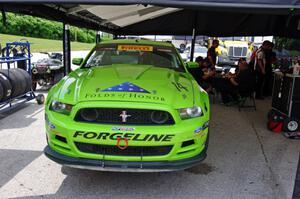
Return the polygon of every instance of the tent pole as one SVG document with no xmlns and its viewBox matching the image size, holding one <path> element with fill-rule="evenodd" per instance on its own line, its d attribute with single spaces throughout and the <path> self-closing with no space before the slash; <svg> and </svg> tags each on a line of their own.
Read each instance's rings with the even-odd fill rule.
<svg viewBox="0 0 300 199">
<path fill-rule="evenodd" d="M 64 75 L 67 75 L 71 70 L 71 59 L 70 38 L 70 34 L 69 25 L 65 23 L 63 23 L 63 57 L 64 71 Z"/>
<path fill-rule="evenodd" d="M 193 61 L 194 59 L 194 53 L 195 45 L 196 37 L 195 28 L 193 28 L 192 37 L 191 49 L 190 54 L 190 61 Z"/>
<path fill-rule="evenodd" d="M 101 41 L 101 31 L 97 31 L 96 34 L 96 44 L 100 43 Z"/>
</svg>

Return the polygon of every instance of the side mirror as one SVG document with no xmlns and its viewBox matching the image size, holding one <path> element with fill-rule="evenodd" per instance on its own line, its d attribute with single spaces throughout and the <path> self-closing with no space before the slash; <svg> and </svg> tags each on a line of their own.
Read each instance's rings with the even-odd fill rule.
<svg viewBox="0 0 300 199">
<path fill-rule="evenodd" d="M 72 64 L 77 65 L 78 65 L 78 66 L 82 64 L 83 60 L 83 58 L 73 58 L 72 60 Z"/>
<path fill-rule="evenodd" d="M 199 64 L 196 62 L 186 62 L 186 66 L 188 69 L 197 68 L 199 67 Z"/>
</svg>

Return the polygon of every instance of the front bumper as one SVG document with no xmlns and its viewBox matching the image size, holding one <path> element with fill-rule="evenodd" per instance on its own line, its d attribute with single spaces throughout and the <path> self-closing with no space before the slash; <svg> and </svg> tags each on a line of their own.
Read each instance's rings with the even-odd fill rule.
<svg viewBox="0 0 300 199">
<path fill-rule="evenodd" d="M 191 167 L 196 165 L 202 161 L 206 158 L 206 150 L 203 150 L 201 153 L 194 157 L 175 161 L 154 161 L 150 162 L 136 161 L 121 161 L 101 160 L 81 158 L 76 158 L 63 155 L 58 153 L 54 151 L 48 146 L 44 150 L 44 154 L 50 159 L 60 164 L 71 167 L 84 169 L 104 171 L 130 172 L 163 172 L 183 170 Z"/>
<path fill-rule="evenodd" d="M 82 168 L 81 167 L 99 170 L 105 170 L 126 171 L 131 170 L 135 172 L 140 170 L 153 171 L 173 171 L 187 168 L 196 164 L 205 158 L 205 146 L 208 134 L 208 126 L 202 128 L 209 122 L 209 114 L 207 110 L 203 117 L 199 117 L 181 121 L 177 112 L 169 111 L 173 116 L 177 122 L 175 125 L 158 126 L 128 125 L 100 124 L 77 122 L 74 121 L 75 114 L 80 107 L 97 106 L 98 102 L 91 102 L 87 103 L 81 103 L 74 107 L 70 116 L 46 110 L 46 130 L 49 148 L 45 154 L 50 158 L 59 163 L 70 166 Z M 109 107 L 120 107 L 139 108 L 148 107 L 149 109 L 170 110 L 168 107 L 156 104 L 145 104 L 139 103 L 131 104 L 107 102 L 101 105 Z M 122 150 L 125 152 L 121 154 L 113 149 L 117 148 L 117 136 L 128 138 L 129 146 L 128 150 Z M 144 155 L 144 148 L 168 147 L 172 147 L 167 153 L 159 153 L 166 150 L 161 148 L 156 152 L 149 154 L 149 149 Z M 93 145 L 92 151 L 81 148 L 78 144 Z M 110 152 L 103 151 L 102 148 L 106 148 L 107 145 Z M 127 154 L 133 150 L 134 154 Z M 105 138 L 103 134 L 109 134 Z"/>
</svg>

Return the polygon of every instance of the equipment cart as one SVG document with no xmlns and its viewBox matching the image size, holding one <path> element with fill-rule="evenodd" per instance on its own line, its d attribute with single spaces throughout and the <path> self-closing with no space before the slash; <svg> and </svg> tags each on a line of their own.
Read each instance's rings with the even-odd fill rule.
<svg viewBox="0 0 300 199">
<path fill-rule="evenodd" d="M 7 111 L 36 98 L 37 97 L 31 88 L 31 63 L 30 42 L 13 42 L 11 43 L 7 43 L 6 46 L 2 52 L 2 57 L 0 57 L 0 62 L 1 66 L 0 73 L 0 84 L 2 91 L 2 95 L 0 98 L 0 114 Z M 39 95 L 38 99 L 38 103 L 43 103 L 44 97 Z"/>
<path fill-rule="evenodd" d="M 269 112 L 269 116 L 273 114 L 280 113 L 283 120 L 283 130 L 286 132 L 296 132 L 298 137 L 300 130 L 300 75 L 284 74 L 280 72 L 276 72 L 274 76 L 273 94 L 272 101 L 272 110 Z"/>
</svg>

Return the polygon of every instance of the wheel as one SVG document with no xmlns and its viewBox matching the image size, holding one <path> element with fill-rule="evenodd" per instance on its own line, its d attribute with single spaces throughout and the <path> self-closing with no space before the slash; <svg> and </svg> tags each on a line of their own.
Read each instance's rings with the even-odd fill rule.
<svg viewBox="0 0 300 199">
<path fill-rule="evenodd" d="M 6 76 L 0 73 L 0 84 L 1 84 L 3 89 L 2 100 L 6 100 L 7 99 L 11 96 L 12 92 L 12 86 L 8 78 L 6 78 Z"/>
<path fill-rule="evenodd" d="M 17 78 L 18 83 L 20 86 L 20 91 L 19 95 L 22 94 L 26 93 L 27 91 L 27 82 L 26 78 L 22 72 L 19 71 L 23 69 L 10 69 L 10 73 L 14 73 Z"/>
<path fill-rule="evenodd" d="M 0 103 L 1 101 L 4 96 L 4 90 L 2 85 L 0 81 Z"/>
<path fill-rule="evenodd" d="M 39 94 L 36 96 L 36 100 L 39 105 L 44 104 L 45 98 L 43 94 Z"/>
<path fill-rule="evenodd" d="M 13 69 L 15 70 L 22 74 L 23 78 L 25 78 L 26 82 L 26 87 L 25 92 L 27 92 L 31 90 L 32 81 L 29 73 L 25 70 L 20 69 L 16 68 L 17 69 Z"/>
<path fill-rule="evenodd" d="M 11 71 L 8 71 L 8 69 L 2 69 L 4 70 L 0 70 L 0 73 L 3 75 L 8 79 L 9 79 L 10 83 L 12 87 L 12 90 L 11 97 L 15 97 L 21 94 L 22 94 L 23 90 L 21 89 L 23 89 L 22 82 L 19 81 L 19 76 L 17 76 L 15 72 Z"/>
<path fill-rule="evenodd" d="M 294 132 L 298 130 L 299 128 L 299 121 L 293 118 L 285 118 L 284 122 L 283 129 L 285 132 Z"/>
</svg>

